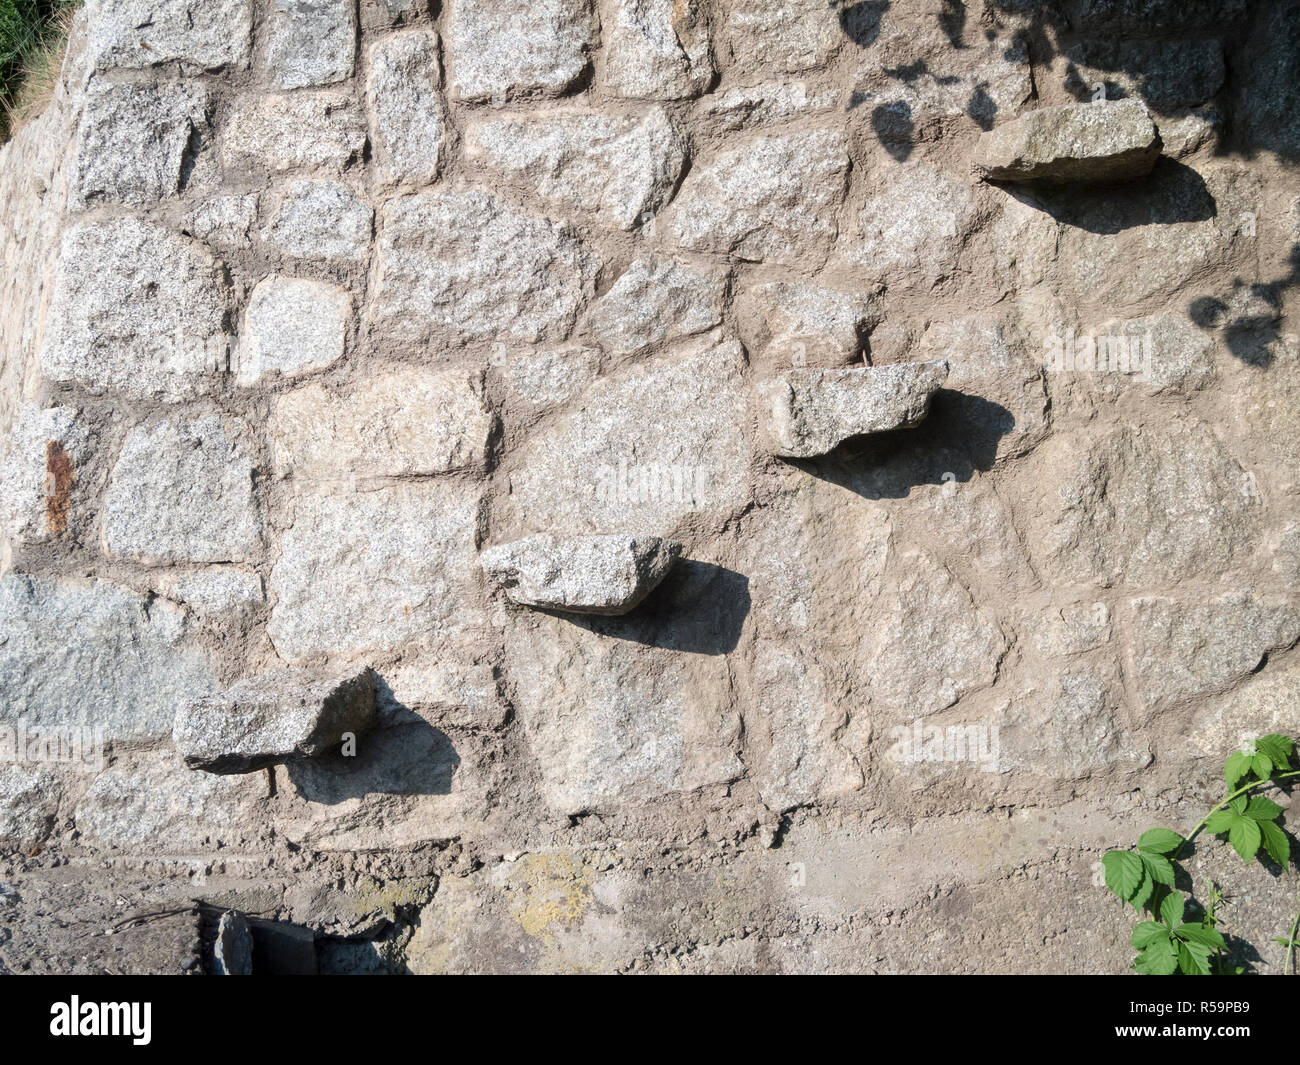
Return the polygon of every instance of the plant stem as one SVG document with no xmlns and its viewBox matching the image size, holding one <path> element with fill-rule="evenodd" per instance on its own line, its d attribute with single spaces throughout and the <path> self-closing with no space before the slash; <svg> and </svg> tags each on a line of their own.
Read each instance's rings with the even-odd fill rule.
<svg viewBox="0 0 1300 1065">
<path fill-rule="evenodd" d="M 1285 976 L 1289 970 L 1293 970 L 1293 962 L 1297 937 L 1300 933 L 1300 912 L 1297 912 L 1296 917 L 1291 927 L 1288 939 L 1287 950 L 1282 971 Z"/>
<path fill-rule="evenodd" d="M 1235 798 L 1255 788 L 1270 785 L 1274 785 L 1283 780 L 1294 777 L 1300 777 L 1300 770 L 1292 770 L 1275 774 L 1268 779 L 1255 781 L 1245 785 L 1228 795 L 1217 805 L 1212 808 L 1170 856 L 1170 861 L 1175 860 L 1179 857 L 1183 850 L 1204 827 L 1212 815 L 1225 807 Z"/>
</svg>

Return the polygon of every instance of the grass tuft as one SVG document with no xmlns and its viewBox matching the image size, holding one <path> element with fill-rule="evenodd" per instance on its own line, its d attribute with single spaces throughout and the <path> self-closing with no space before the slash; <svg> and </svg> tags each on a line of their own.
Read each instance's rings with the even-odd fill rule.
<svg viewBox="0 0 1300 1065">
<path fill-rule="evenodd" d="M 70 15 L 80 0 L 0 0 L 0 142 L 22 123 L 37 114 L 48 100 L 58 75 Z"/>
</svg>

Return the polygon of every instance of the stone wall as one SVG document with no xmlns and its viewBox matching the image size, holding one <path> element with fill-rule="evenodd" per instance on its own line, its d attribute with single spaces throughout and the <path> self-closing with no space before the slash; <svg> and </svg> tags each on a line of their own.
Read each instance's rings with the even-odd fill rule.
<svg viewBox="0 0 1300 1065">
<path fill-rule="evenodd" d="M 1217 767 L 1245 735 L 1299 731 L 1300 349 L 1292 330 L 1300 271 L 1300 4 L 1228 0 L 975 0 L 444 0 L 86 0 L 53 104 L 0 151 L 0 417 L 5 548 L 0 586 L 0 725 L 103 729 L 102 765 L 0 764 L 2 965 L 64 971 L 179 970 L 167 942 L 80 939 L 61 925 L 201 898 L 312 927 L 326 968 L 407 971 L 1122 971 L 1129 924 L 1098 883 L 1099 854 L 1156 822 L 1188 828 L 1220 786 Z M 282 665 L 377 672 L 381 722 L 357 753 L 237 777 L 186 770 L 170 742 L 177 707 Z M 980 134 L 1038 107 L 1139 96 L 1157 119 L 1165 153 L 1149 177 L 1121 186 L 1031 190 L 977 181 L 968 162 Z M 764 448 L 758 382 L 790 367 L 880 366 L 938 358 L 951 373 L 920 428 L 858 439 L 817 460 L 776 460 Z M 621 532 L 677 538 L 686 554 L 642 607 L 623 617 L 579 618 L 515 606 L 480 571 L 479 550 L 535 533 Z M 1243 885 L 1224 927 L 1257 945 L 1256 969 L 1277 970 L 1290 891 L 1208 843 L 1191 863 L 1198 874 Z M 1143 354 L 1135 372 L 1088 368 L 1086 337 Z"/>
</svg>

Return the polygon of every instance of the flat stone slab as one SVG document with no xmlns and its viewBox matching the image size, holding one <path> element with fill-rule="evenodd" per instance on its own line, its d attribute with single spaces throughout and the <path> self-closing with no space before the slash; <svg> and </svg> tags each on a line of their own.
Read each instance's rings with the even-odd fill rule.
<svg viewBox="0 0 1300 1065">
<path fill-rule="evenodd" d="M 375 717 L 374 677 L 369 667 L 356 673 L 326 678 L 305 670 L 278 670 L 239 682 L 227 690 L 189 702 L 177 714 L 173 730 L 173 742 L 189 768 L 224 774 L 249 772 L 291 759 L 316 757 L 339 745 L 348 733 L 359 737 L 371 727 Z"/>
<path fill-rule="evenodd" d="M 682 543 L 655 537 L 618 534 L 565 537 L 541 534 L 484 550 L 479 559 L 488 576 L 503 586 L 511 600 L 524 605 L 585 614 L 620 615 L 631 611 L 657 586 L 683 551 Z"/>
<path fill-rule="evenodd" d="M 972 160 L 976 173 L 986 181 L 1029 182 L 1041 184 L 1106 183 L 1143 177 L 1150 173 L 1161 153 L 1162 142 L 1156 126 L 1143 101 L 1132 99 L 1042 108 L 981 135 Z"/>
<path fill-rule="evenodd" d="M 932 396 L 946 381 L 949 366 L 944 359 L 926 362 L 840 369 L 794 369 L 762 382 L 759 387 L 763 404 L 771 454 L 783 457 L 809 458 L 825 454 L 850 437 L 916 426 L 927 416 Z"/>
</svg>

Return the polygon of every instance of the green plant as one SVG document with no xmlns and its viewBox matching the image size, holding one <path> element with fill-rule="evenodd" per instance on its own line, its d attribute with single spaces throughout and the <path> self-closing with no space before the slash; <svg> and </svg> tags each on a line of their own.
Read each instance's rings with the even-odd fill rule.
<svg viewBox="0 0 1300 1065">
<path fill-rule="evenodd" d="M 1185 838 L 1167 828 L 1152 828 L 1142 834 L 1134 849 L 1108 851 L 1102 858 L 1106 887 L 1137 912 L 1148 911 L 1153 919 L 1140 922 L 1133 931 L 1130 943 L 1139 952 L 1133 963 L 1138 973 L 1201 975 L 1224 971 L 1226 943 L 1217 928 L 1216 907 L 1225 898 L 1215 883 L 1210 883 L 1210 904 L 1199 917 L 1188 917 L 1188 902 L 1178 891 L 1179 857 L 1200 831 L 1225 837 L 1243 861 L 1253 861 L 1261 851 L 1285 870 L 1291 859 L 1290 839 L 1277 822 L 1284 809 L 1263 795 L 1249 795 L 1255 789 L 1280 786 L 1283 781 L 1300 776 L 1300 770 L 1292 767 L 1296 742 L 1281 735 L 1266 735 L 1254 741 L 1251 750 L 1234 752 L 1225 763 L 1226 795 Z M 1300 927 L 1299 913 L 1287 939 L 1276 940 L 1288 947 L 1283 972 L 1290 970 Z"/>
<path fill-rule="evenodd" d="M 32 73 L 50 62 L 51 43 L 59 37 L 64 28 L 63 16 L 80 0 L 0 0 L 0 138 L 7 134 L 12 114 L 17 107 L 19 91 Z"/>
</svg>

